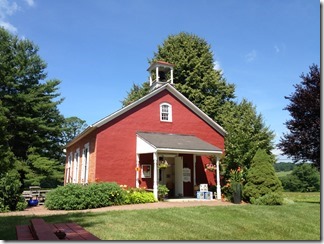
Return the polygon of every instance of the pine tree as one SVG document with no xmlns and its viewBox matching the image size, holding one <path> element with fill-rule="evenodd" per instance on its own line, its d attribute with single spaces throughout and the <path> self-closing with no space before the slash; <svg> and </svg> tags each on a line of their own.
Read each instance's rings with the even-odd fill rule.
<svg viewBox="0 0 324 244">
<path fill-rule="evenodd" d="M 264 196 L 268 194 L 272 194 L 274 193 L 281 194 L 283 190 L 281 183 L 277 176 L 276 176 L 273 164 L 274 162 L 272 157 L 263 149 L 259 149 L 256 153 L 252 160 L 251 166 L 247 173 L 246 179 L 247 183 L 244 185 L 243 192 L 243 199 L 250 202 Z"/>
<path fill-rule="evenodd" d="M 62 139 L 62 125 L 64 118 L 60 113 L 57 107 L 62 101 L 58 92 L 59 80 L 53 80 L 45 81 L 46 77 L 46 63 L 42 60 L 38 54 L 38 47 L 27 39 L 19 40 L 18 37 L 11 34 L 4 29 L 0 27 L 0 101 L 2 105 L 2 109 L 0 112 L 0 131 L 1 129 L 1 122 L 5 122 L 4 129 L 0 133 L 5 132 L 6 140 L 1 141 L 0 149 L 3 148 L 7 150 L 6 154 L 15 157 L 9 161 L 9 168 L 16 168 L 20 174 L 21 182 L 25 184 L 25 178 L 31 171 L 37 174 L 36 168 L 40 168 L 44 165 L 40 164 L 35 168 L 29 158 L 34 154 L 52 161 L 51 166 L 54 170 L 63 162 Z M 3 159 L 0 159 L 2 164 L 4 164 Z M 60 182 L 58 178 L 56 184 Z"/>
</svg>

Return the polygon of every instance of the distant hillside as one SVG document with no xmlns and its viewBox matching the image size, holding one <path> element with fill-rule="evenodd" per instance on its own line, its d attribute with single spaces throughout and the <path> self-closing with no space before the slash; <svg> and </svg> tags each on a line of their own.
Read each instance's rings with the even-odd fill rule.
<svg viewBox="0 0 324 244">
<path fill-rule="evenodd" d="M 285 171 L 291 171 L 297 166 L 293 163 L 289 163 L 282 162 L 274 164 L 274 167 L 276 172 Z"/>
</svg>

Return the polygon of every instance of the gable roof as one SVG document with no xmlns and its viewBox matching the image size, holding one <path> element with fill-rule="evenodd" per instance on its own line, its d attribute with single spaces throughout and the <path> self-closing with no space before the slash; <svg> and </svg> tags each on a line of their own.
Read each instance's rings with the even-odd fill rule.
<svg viewBox="0 0 324 244">
<path fill-rule="evenodd" d="M 212 153 L 222 153 L 221 149 L 193 135 L 175 134 L 166 133 L 148 132 L 137 132 L 137 135 L 157 151 L 177 151 L 203 153 L 211 154 Z"/>
<path fill-rule="evenodd" d="M 150 92 L 150 93 L 127 106 L 122 108 L 98 121 L 91 125 L 73 139 L 65 146 L 67 147 L 71 145 L 85 136 L 96 129 L 116 118 L 130 110 L 154 96 L 159 93 L 165 90 L 169 91 L 173 95 L 177 98 L 198 116 L 213 128 L 223 136 L 225 136 L 227 133 L 223 127 L 222 127 L 203 112 L 195 105 L 188 99 L 178 91 L 171 85 L 167 82 L 166 84 Z"/>
</svg>

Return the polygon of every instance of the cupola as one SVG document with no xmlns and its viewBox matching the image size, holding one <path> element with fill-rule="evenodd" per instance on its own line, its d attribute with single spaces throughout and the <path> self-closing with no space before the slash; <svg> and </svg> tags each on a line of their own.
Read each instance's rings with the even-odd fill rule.
<svg viewBox="0 0 324 244">
<path fill-rule="evenodd" d="M 152 63 L 148 69 L 146 70 L 149 72 L 150 76 L 150 91 L 151 91 L 167 83 L 173 84 L 173 71 L 174 65 L 166 62 L 164 61 L 157 61 L 153 63 Z"/>
</svg>

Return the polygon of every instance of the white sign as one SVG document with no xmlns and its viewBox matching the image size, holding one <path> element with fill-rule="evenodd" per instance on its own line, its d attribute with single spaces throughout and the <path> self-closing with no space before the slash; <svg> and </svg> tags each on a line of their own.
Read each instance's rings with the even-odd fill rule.
<svg viewBox="0 0 324 244">
<path fill-rule="evenodd" d="M 189 168 L 183 168 L 183 182 L 191 182 L 191 169 Z"/>
<path fill-rule="evenodd" d="M 200 184 L 200 191 L 203 192 L 208 192 L 208 184 Z"/>
</svg>

